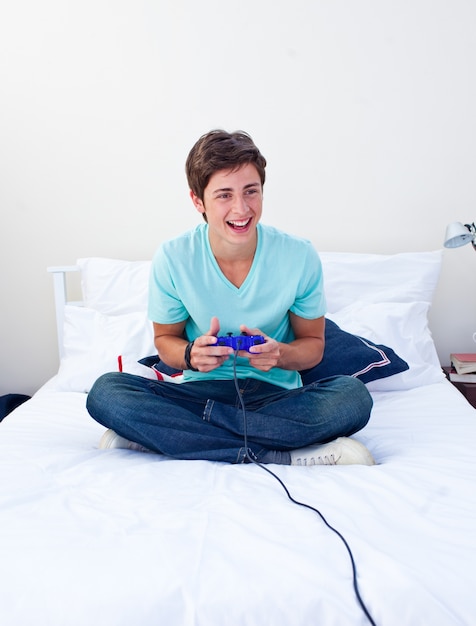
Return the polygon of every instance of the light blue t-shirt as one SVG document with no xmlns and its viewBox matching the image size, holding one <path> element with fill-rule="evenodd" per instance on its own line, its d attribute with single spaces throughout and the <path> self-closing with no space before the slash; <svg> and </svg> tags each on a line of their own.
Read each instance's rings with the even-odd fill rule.
<svg viewBox="0 0 476 626">
<path fill-rule="evenodd" d="M 288 343 L 294 339 L 289 317 L 289 311 L 305 319 L 313 319 L 323 316 L 326 311 L 321 262 L 317 253 L 309 241 L 282 232 L 273 227 L 257 224 L 257 248 L 251 269 L 239 289 L 224 276 L 212 252 L 208 235 L 208 225 L 204 223 L 176 238 L 163 243 L 155 254 L 151 269 L 148 312 L 150 320 L 162 324 L 172 324 L 186 321 L 185 332 L 190 342 L 209 331 L 211 318 L 216 315 L 220 323 L 220 335 L 239 334 L 240 325 L 244 324 L 250 328 L 258 328 L 265 334 L 280 342 Z M 254 378 L 289 389 L 302 386 L 298 372 L 275 368 L 265 373 L 250 366 L 248 359 L 240 357 L 237 361 L 237 378 Z M 184 371 L 184 380 L 233 379 L 233 354 L 222 366 L 208 373 Z"/>
</svg>

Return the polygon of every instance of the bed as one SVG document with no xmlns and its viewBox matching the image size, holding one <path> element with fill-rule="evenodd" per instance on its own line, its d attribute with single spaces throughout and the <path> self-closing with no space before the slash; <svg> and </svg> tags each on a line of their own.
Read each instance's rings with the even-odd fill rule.
<svg viewBox="0 0 476 626">
<path fill-rule="evenodd" d="M 388 376 L 381 362 L 367 385 L 375 402 L 369 424 L 355 436 L 372 451 L 376 466 L 271 467 L 295 500 L 316 508 L 341 536 L 332 531 L 315 511 L 291 502 L 279 481 L 255 464 L 232 465 L 202 461 L 179 461 L 147 452 L 97 449 L 104 429 L 90 418 L 84 406 L 88 389 L 100 373 L 117 369 L 151 377 L 163 375 L 138 361 L 153 353 L 152 333 L 145 314 L 149 263 L 96 258 L 79 259 L 76 267 L 54 268 L 61 362 L 57 375 L 0 423 L 0 499 L 1 541 L 0 618 L 1 626 L 131 626 L 285 626 L 428 625 L 476 625 L 475 563 L 476 551 L 476 412 L 443 375 L 427 321 L 442 259 L 441 251 L 387 255 L 322 253 L 330 319 L 348 335 L 395 353 L 407 366 Z M 65 271 L 81 276 L 81 306 L 67 302 Z M 181 384 L 181 376 L 163 377 L 173 384 Z M 355 562 L 357 593 L 354 587 L 351 554 Z M 343 365 L 347 362 L 345 345 L 340 352 Z"/>
</svg>

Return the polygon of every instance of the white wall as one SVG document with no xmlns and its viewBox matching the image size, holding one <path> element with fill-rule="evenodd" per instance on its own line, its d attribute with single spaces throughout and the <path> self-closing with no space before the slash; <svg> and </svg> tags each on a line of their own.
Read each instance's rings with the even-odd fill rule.
<svg viewBox="0 0 476 626">
<path fill-rule="evenodd" d="M 0 158 L 1 262 L 0 393 L 32 393 L 57 370 L 52 278 L 45 272 L 48 265 L 73 264 L 81 256 L 108 256 L 127 259 L 149 259 L 161 238 L 170 237 L 200 221 L 188 197 L 183 167 L 187 152 L 199 135 L 214 127 L 248 130 L 268 159 L 264 221 L 312 238 L 320 250 L 390 252 L 440 249 L 447 222 L 476 220 L 476 81 L 476 4 L 470 0 L 246 0 L 234 4 L 217 0 L 82 0 L 17 0 L 0 7 Z M 474 350 L 471 335 L 476 329 L 476 254 L 470 246 L 445 252 L 443 270 L 430 320 L 442 363 L 447 363 L 450 350 Z"/>
</svg>

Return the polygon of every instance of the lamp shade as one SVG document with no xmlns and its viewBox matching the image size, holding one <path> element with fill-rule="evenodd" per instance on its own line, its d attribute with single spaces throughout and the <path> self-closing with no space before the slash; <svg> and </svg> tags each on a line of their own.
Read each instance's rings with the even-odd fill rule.
<svg viewBox="0 0 476 626">
<path fill-rule="evenodd" d="M 474 237 L 474 233 L 472 233 L 468 227 L 464 225 L 460 222 L 453 222 L 447 226 L 444 244 L 445 248 L 454 248 L 459 247 L 468 243 L 472 241 Z"/>
</svg>

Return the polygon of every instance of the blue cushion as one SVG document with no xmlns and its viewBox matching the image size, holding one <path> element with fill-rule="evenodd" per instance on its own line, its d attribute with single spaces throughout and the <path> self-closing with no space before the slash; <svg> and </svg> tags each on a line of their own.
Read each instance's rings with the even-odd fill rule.
<svg viewBox="0 0 476 626">
<path fill-rule="evenodd" d="M 303 384 L 308 384 L 324 378 L 340 375 L 346 375 L 356 377 L 365 383 L 397 374 L 409 369 L 408 364 L 402 359 L 389 347 L 375 344 L 369 340 L 342 330 L 336 323 L 326 318 L 325 337 L 325 347 L 323 359 L 316 367 L 300 372 Z M 180 371 L 170 367 L 154 355 L 140 360 L 139 362 L 160 372 L 172 375 L 181 373 Z"/>
<path fill-rule="evenodd" d="M 409 369 L 408 364 L 402 359 L 389 347 L 375 344 L 369 340 L 347 332 L 343 330 L 334 322 L 326 318 L 325 339 L 325 347 L 322 361 L 316 367 L 300 372 L 304 385 L 325 378 L 338 375 L 346 375 L 356 377 L 365 383 L 397 374 Z"/>
</svg>

